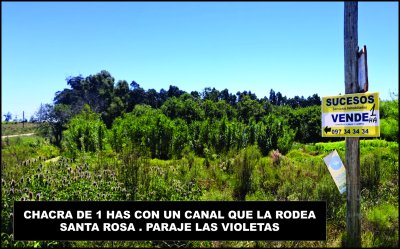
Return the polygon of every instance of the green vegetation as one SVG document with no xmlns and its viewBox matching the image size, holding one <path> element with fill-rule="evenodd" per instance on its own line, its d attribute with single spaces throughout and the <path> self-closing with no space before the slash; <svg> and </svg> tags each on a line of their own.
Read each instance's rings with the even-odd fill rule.
<svg viewBox="0 0 400 249">
<path fill-rule="evenodd" d="M 2 125 L 1 132 L 2 136 L 10 135 L 27 134 L 32 133 L 36 133 L 38 125 L 39 124 L 33 123 L 28 123 L 10 122 L 3 122 Z"/>
<path fill-rule="evenodd" d="M 249 147 L 237 153 L 228 153 L 224 156 L 207 153 L 208 157 L 197 157 L 193 152 L 187 153 L 180 159 L 163 160 L 150 158 L 142 153 L 138 147 L 124 148 L 119 154 L 109 150 L 93 152 L 83 152 L 75 159 L 64 156 L 66 152 L 61 152 L 55 147 L 39 137 L 10 138 L 10 145 L 3 144 L 2 149 L 2 216 L 3 246 L 33 246 L 32 242 L 13 242 L 10 236 L 12 201 L 17 200 L 33 201 L 37 200 L 271 200 L 326 200 L 328 207 L 328 234 L 326 242 L 246 242 L 187 242 L 187 246 L 215 247 L 220 246 L 258 246 L 263 247 L 294 246 L 341 247 L 341 241 L 345 228 L 345 195 L 340 195 L 322 159 L 327 154 L 326 149 L 334 146 L 343 155 L 344 142 L 305 145 L 297 144 L 285 156 L 274 150 L 267 156 L 263 157 L 256 146 Z M 361 143 L 362 157 L 361 161 L 362 183 L 362 225 L 363 243 L 372 246 L 395 246 L 398 242 L 398 143 L 379 140 L 368 140 Z M 111 246 L 111 242 L 46 242 L 37 242 L 41 246 L 69 246 L 74 247 Z M 114 246 L 137 246 L 150 247 L 163 245 L 150 242 L 115 242 Z M 377 159 L 371 160 L 376 155 Z"/>
<path fill-rule="evenodd" d="M 390 101 L 383 101 L 381 104 L 380 113 L 381 111 L 381 130 L 382 138 L 389 141 L 395 141 L 398 139 L 399 129 L 398 121 L 399 123 L 398 117 L 399 119 L 398 99 Z"/>
<path fill-rule="evenodd" d="M 222 91 L 206 88 L 202 94 L 195 92 L 188 94 L 173 86 L 167 91 L 144 90 L 135 82 L 131 82 L 131 90 L 126 81 L 119 81 L 114 87 L 114 80 L 108 72 L 104 71 L 99 74 L 87 77 L 73 77 L 67 80 L 72 88 L 57 92 L 54 105 L 42 105 L 37 114 L 40 136 L 24 137 L 14 137 L 2 140 L 2 194 L 1 229 L 2 247 L 243 247 L 339 247 L 343 245 L 346 226 L 346 196 L 340 194 L 323 161 L 323 157 L 336 149 L 344 161 L 345 143 L 336 139 L 322 139 L 320 135 L 320 105 L 318 94 L 308 98 L 298 98 L 289 99 L 271 90 L 269 98 L 258 99 L 250 91 L 231 95 L 226 89 Z M 12 241 L 12 205 L 15 200 L 29 201 L 60 200 L 261 200 L 269 201 L 327 200 L 327 241 L 286 241 L 282 242 L 264 241 L 195 241 L 176 242 L 156 241 L 99 242 Z M 361 139 L 361 194 L 362 240 L 363 246 L 376 247 L 396 247 L 398 243 L 398 131 L 390 125 L 390 129 L 382 130 L 382 139 Z M 382 103 L 381 119 L 398 124 L 398 112 L 395 100 Z"/>
</svg>

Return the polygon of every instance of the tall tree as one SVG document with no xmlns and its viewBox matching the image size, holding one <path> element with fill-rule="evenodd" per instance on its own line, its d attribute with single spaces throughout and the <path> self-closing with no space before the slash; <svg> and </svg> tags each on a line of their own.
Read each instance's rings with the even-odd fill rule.
<svg viewBox="0 0 400 249">
<path fill-rule="evenodd" d="M 68 122 L 71 118 L 72 114 L 70 106 L 64 104 L 60 104 L 54 105 L 48 104 L 42 105 L 42 103 L 38 110 L 35 114 L 36 118 L 39 122 L 39 128 L 38 126 L 39 133 L 46 137 L 54 144 L 61 147 L 62 133 L 67 127 L 66 126 Z"/>
<path fill-rule="evenodd" d="M 270 91 L 269 100 L 272 105 L 276 105 L 277 104 L 275 91 L 272 89 Z"/>
<path fill-rule="evenodd" d="M 145 102 L 146 94 L 145 90 L 137 83 L 134 81 L 132 81 L 130 85 L 131 85 L 132 89 L 129 93 L 129 98 L 127 111 L 129 112 L 133 110 L 136 104 L 142 104 Z"/>
<path fill-rule="evenodd" d="M 243 121 L 243 122 L 247 123 L 249 122 L 251 118 L 255 118 L 258 121 L 262 116 L 265 112 L 263 107 L 258 101 L 254 100 L 251 99 L 249 95 L 247 95 L 243 97 L 242 101 L 239 102 L 237 107 L 239 120 Z"/>
<path fill-rule="evenodd" d="M 170 84 L 169 89 L 167 92 L 168 97 L 177 97 L 177 98 L 186 92 L 182 90 L 181 90 L 176 86 L 171 85 Z"/>
<path fill-rule="evenodd" d="M 217 102 L 219 99 L 219 93 L 220 95 L 219 91 L 214 88 L 211 89 L 210 87 L 206 87 L 203 91 L 203 99 L 206 100 L 211 100 L 213 102 Z"/>
<path fill-rule="evenodd" d="M 157 108 L 161 106 L 158 105 L 160 101 L 159 99 L 159 95 L 158 92 L 154 89 L 149 89 L 146 93 L 146 99 L 145 104 L 147 104 L 153 107 L 153 108 Z"/>
<path fill-rule="evenodd" d="M 127 104 L 128 103 L 129 95 L 129 86 L 127 82 L 128 81 L 123 80 L 119 80 L 121 81 L 118 81 L 114 89 L 115 95 L 120 98 L 123 102 Z"/>
</svg>

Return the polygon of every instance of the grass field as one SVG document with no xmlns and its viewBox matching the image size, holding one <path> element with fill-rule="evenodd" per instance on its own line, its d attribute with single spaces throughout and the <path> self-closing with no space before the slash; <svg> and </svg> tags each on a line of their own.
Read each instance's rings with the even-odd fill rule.
<svg viewBox="0 0 400 249">
<path fill-rule="evenodd" d="M 340 194 L 322 159 L 333 150 L 337 150 L 343 162 L 345 157 L 345 141 L 325 143 L 305 144 L 295 143 L 285 156 L 274 150 L 267 156 L 262 156 L 257 146 L 251 146 L 239 151 L 231 151 L 222 155 L 213 154 L 205 158 L 196 156 L 193 152 L 186 153 L 181 159 L 163 160 L 145 157 L 134 148 L 126 148 L 118 153 L 109 148 L 100 152 L 79 152 L 73 159 L 69 152 L 52 145 L 47 139 L 35 135 L 28 137 L 10 137 L 2 140 L 2 218 L 1 227 L 2 247 L 185 247 L 342 247 L 346 230 L 346 196 Z M 163 201 L 218 200 L 225 201 L 244 200 L 287 201 L 310 200 L 327 200 L 327 241 L 192 241 L 170 242 L 142 241 L 108 242 L 72 241 L 68 242 L 44 241 L 12 241 L 12 208 L 14 200 L 31 201 L 62 200 L 108 200 L 154 200 Z M 377 139 L 369 139 L 360 141 L 362 247 L 396 247 L 398 243 L 398 143 Z M 35 132 L 36 125 L 28 123 L 23 129 L 21 124 L 2 123 L 2 135 L 15 135 Z"/>
<path fill-rule="evenodd" d="M 63 152 L 39 136 L 10 138 L 2 143 L 2 247 L 57 247 L 61 246 L 76 247 L 160 247 L 169 246 L 206 247 L 341 247 L 345 229 L 346 202 L 345 195 L 340 195 L 322 159 L 334 148 L 344 160 L 344 142 L 308 144 L 295 144 L 287 155 L 273 154 L 263 158 L 254 146 L 240 152 L 228 154 L 224 156 L 216 155 L 207 160 L 190 154 L 178 160 L 161 160 L 136 156 L 130 151 L 117 154 L 111 151 L 104 153 L 83 153 L 74 159 L 66 157 Z M 242 184 L 247 184 L 248 190 L 244 195 L 246 200 L 263 200 L 267 201 L 282 200 L 288 201 L 303 200 L 327 200 L 327 241 L 286 241 L 282 242 L 264 241 L 200 241 L 170 242 L 137 241 L 117 242 L 73 242 L 35 241 L 25 242 L 12 240 L 12 223 L 11 214 L 14 200 L 34 201 L 57 200 L 229 200 L 235 200 Z M 362 245 L 366 247 L 394 247 L 398 245 L 398 143 L 381 140 L 361 140 L 361 179 Z M 241 179 L 240 172 L 243 168 L 241 159 L 247 155 L 255 155 L 246 166 L 251 172 L 249 179 Z"/>
<path fill-rule="evenodd" d="M 20 123 L 8 122 L 4 122 L 2 123 L 1 134 L 2 136 L 11 135 L 25 134 L 30 133 L 34 133 L 36 132 L 37 124 L 33 123 Z"/>
</svg>

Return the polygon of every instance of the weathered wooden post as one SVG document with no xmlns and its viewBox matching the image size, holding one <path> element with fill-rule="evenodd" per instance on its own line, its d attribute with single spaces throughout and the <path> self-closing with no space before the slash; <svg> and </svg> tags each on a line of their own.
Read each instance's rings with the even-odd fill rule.
<svg viewBox="0 0 400 249">
<path fill-rule="evenodd" d="M 347 215 L 346 219 L 347 229 L 347 236 L 346 247 L 361 247 L 361 228 L 360 205 L 360 158 L 359 137 L 346 137 L 346 165 L 347 201 Z M 345 94 L 357 93 L 360 92 L 358 84 L 358 2 L 344 2 L 344 56 L 345 78 Z"/>
</svg>

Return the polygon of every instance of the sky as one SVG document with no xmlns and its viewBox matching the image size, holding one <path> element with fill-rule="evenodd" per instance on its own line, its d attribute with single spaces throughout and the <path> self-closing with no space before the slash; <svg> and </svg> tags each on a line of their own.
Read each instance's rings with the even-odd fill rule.
<svg viewBox="0 0 400 249">
<path fill-rule="evenodd" d="M 21 118 L 23 110 L 28 120 L 38 109 L 41 104 L 52 103 L 56 92 L 69 87 L 66 82 L 67 77 L 81 75 L 85 77 L 107 70 L 116 80 L 136 81 L 145 89 L 168 89 L 171 84 L 187 92 L 196 91 L 202 92 L 205 87 L 214 87 L 218 90 L 228 89 L 232 93 L 239 91 L 251 91 L 261 98 L 268 95 L 271 89 L 287 97 L 302 96 L 306 98 L 316 93 L 321 97 L 344 94 L 344 38 L 344 2 L 2 2 L 1 19 L 2 71 L 1 75 L 2 121 L 7 111 Z M 392 100 L 391 92 L 398 93 L 399 44 L 398 35 L 398 2 L 358 2 L 358 36 L 359 46 L 367 45 L 368 61 L 369 92 L 379 92 L 381 100 Z"/>
</svg>

